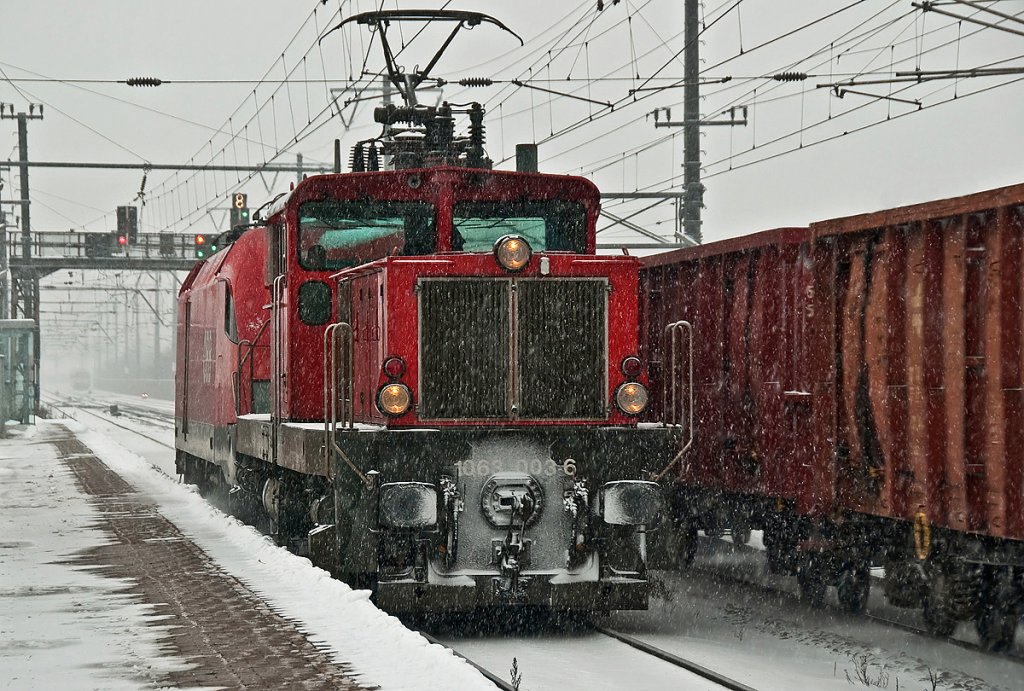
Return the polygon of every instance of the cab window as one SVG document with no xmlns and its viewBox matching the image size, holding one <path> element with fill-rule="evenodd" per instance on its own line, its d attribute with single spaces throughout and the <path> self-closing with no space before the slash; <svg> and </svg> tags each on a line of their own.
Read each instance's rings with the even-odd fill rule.
<svg viewBox="0 0 1024 691">
<path fill-rule="evenodd" d="M 586 211 L 581 203 L 556 200 L 541 201 L 495 202 L 456 202 L 453 212 L 452 249 L 456 251 L 473 252 L 490 252 L 497 239 L 512 234 L 522 236 L 535 251 L 563 251 L 581 253 L 586 252 Z"/>
<path fill-rule="evenodd" d="M 390 255 L 419 255 L 433 253 L 436 247 L 435 210 L 433 205 L 423 202 L 403 202 L 380 200 L 345 201 L 337 200 L 316 200 L 302 204 L 299 211 L 299 237 L 298 248 L 300 265 L 307 270 L 336 270 L 361 264 Z"/>
<path fill-rule="evenodd" d="M 224 328 L 225 332 L 230 341 L 237 343 L 238 339 L 237 323 L 235 307 L 230 286 L 227 282 L 224 283 L 225 293 Z"/>
</svg>

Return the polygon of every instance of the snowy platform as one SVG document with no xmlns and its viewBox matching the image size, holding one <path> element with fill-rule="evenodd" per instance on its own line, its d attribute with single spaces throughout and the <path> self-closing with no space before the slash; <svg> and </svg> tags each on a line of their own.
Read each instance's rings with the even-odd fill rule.
<svg viewBox="0 0 1024 691">
<path fill-rule="evenodd" d="M 370 605 L 365 591 L 354 591 L 214 508 L 151 462 L 127 451 L 113 439 L 77 425 L 43 421 L 0 441 L 0 659 L 7 688 L 124 689 L 163 687 L 390 689 L 437 688 L 478 689 L 490 686 L 475 670 Z"/>
</svg>

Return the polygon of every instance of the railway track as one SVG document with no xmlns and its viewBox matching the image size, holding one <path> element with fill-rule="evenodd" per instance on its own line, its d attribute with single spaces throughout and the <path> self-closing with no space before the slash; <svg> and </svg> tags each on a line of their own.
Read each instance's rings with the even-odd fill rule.
<svg viewBox="0 0 1024 691">
<path fill-rule="evenodd" d="M 415 630 L 430 642 L 443 646 L 476 668 L 499 689 L 511 689 L 509 664 L 516 658 L 523 677 L 523 688 L 540 689 L 579 688 L 624 688 L 725 689 L 732 691 L 757 691 L 753 687 L 695 661 L 604 625 L 573 617 L 565 618 L 535 610 L 533 615 L 524 610 L 521 614 L 500 615 L 493 619 L 464 619 L 462 614 L 428 618 L 429 625 L 418 619 L 405 622 L 407 626 Z M 571 669 L 581 672 L 581 677 L 566 676 Z"/>
</svg>

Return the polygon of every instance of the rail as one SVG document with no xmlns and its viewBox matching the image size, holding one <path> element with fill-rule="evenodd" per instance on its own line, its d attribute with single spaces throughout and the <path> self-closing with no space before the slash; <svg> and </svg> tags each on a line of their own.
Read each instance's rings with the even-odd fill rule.
<svg viewBox="0 0 1024 691">
<path fill-rule="evenodd" d="M 324 423 L 323 456 L 328 475 L 331 475 L 334 456 L 340 457 L 368 488 L 372 488 L 373 482 L 344 452 L 337 443 L 337 429 L 354 429 L 353 349 L 353 329 L 346 321 L 329 325 L 324 332 L 323 349 L 324 377 L 323 393 L 324 409 Z"/>
<path fill-rule="evenodd" d="M 665 468 L 653 478 L 659 482 L 682 458 L 692 445 L 694 440 L 694 409 L 693 344 L 694 338 L 692 325 L 686 321 L 676 321 L 665 327 L 666 353 L 666 371 L 667 385 L 662 388 L 664 425 L 683 428 L 685 432 L 682 442 L 683 446 Z M 685 350 L 682 342 L 685 337 Z"/>
<path fill-rule="evenodd" d="M 602 626 L 594 626 L 592 630 L 621 642 L 629 646 L 674 665 L 732 691 L 757 691 L 752 687 L 742 683 L 716 671 L 710 669 L 693 661 L 679 656 L 649 644 L 636 638 Z"/>
</svg>

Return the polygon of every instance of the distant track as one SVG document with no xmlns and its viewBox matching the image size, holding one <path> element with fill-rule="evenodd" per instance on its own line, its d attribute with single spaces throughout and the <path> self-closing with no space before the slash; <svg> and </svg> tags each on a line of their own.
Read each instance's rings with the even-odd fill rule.
<svg viewBox="0 0 1024 691">
<path fill-rule="evenodd" d="M 75 405 L 59 399 L 53 398 L 49 400 L 41 395 L 42 400 L 49 406 L 52 411 L 57 411 L 65 418 L 77 420 L 74 414 L 70 413 L 67 409 L 72 409 L 78 413 L 85 413 L 101 420 L 106 423 L 125 430 L 168 449 L 175 450 L 174 446 L 153 437 L 128 426 L 115 421 L 108 415 L 102 415 L 86 408 Z M 149 463 L 152 468 L 169 479 L 179 480 L 154 464 Z"/>
</svg>

